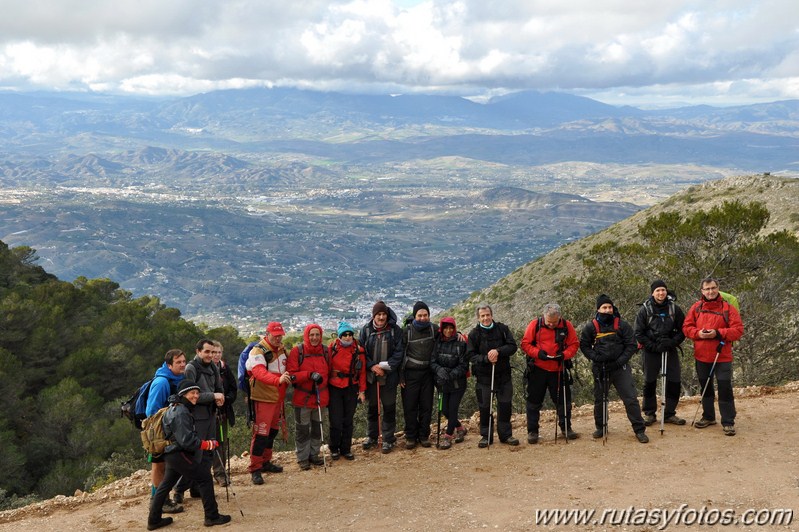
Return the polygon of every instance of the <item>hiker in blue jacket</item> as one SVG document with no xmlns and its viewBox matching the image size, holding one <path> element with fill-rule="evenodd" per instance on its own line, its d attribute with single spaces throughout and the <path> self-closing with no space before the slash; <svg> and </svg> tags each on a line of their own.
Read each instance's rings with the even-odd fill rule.
<svg viewBox="0 0 799 532">
<path fill-rule="evenodd" d="M 170 349 L 165 355 L 163 365 L 157 369 L 150 385 L 145 412 L 146 416 L 149 417 L 168 404 L 169 397 L 176 391 L 179 384 L 184 378 L 185 369 L 187 363 L 185 353 L 179 349 Z M 151 497 L 153 497 L 164 476 L 165 470 L 164 458 L 162 454 L 154 456 L 148 453 L 148 461 L 152 464 L 151 471 Z M 163 507 L 163 513 L 178 513 L 182 511 L 183 507 L 166 498 Z"/>
</svg>

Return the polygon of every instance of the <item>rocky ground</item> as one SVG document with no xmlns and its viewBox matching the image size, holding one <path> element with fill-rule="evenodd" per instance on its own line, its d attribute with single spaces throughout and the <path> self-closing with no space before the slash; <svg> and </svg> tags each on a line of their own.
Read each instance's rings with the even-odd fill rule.
<svg viewBox="0 0 799 532">
<path fill-rule="evenodd" d="M 748 509 L 799 509 L 799 428 L 795 406 L 799 400 L 799 382 L 781 388 L 757 387 L 736 390 L 738 435 L 726 438 L 719 424 L 702 430 L 690 427 L 698 398 L 684 398 L 678 413 L 690 421 L 685 427 L 667 425 L 662 436 L 656 424 L 647 431 L 652 441 L 644 446 L 636 441 L 619 402 L 611 403 L 608 442 L 592 439 L 593 422 L 590 405 L 575 410 L 574 428 L 583 436 L 574 442 L 554 441 L 554 421 L 550 412 L 542 416 L 542 442 L 534 446 L 526 444 L 524 415 L 514 416 L 515 435 L 523 440 L 519 448 L 498 444 L 488 449 L 478 449 L 474 428 L 463 442 L 446 451 L 418 448 L 409 452 L 401 446 L 388 455 L 357 449 L 355 462 L 340 460 L 307 472 L 299 471 L 291 452 L 281 452 L 275 460 L 286 467 L 282 474 L 266 476 L 266 485 L 252 486 L 242 457 L 232 460 L 233 481 L 228 500 L 224 488 L 216 488 L 221 511 L 233 515 L 232 523 L 221 528 L 233 530 L 360 529 L 435 530 L 477 529 L 526 530 L 536 527 L 536 511 L 552 509 L 594 510 L 598 513 L 585 524 L 537 524 L 545 529 L 572 530 L 719 530 L 731 527 L 695 523 L 703 515 L 712 522 L 723 515 L 741 518 Z M 0 531 L 144 530 L 146 524 L 149 472 L 141 471 L 91 494 L 79 493 L 0 513 Z M 164 530 L 193 530 L 203 525 L 200 500 L 187 499 L 185 513 L 175 515 L 175 523 Z M 653 514 L 643 515 L 640 510 L 676 511 L 667 527 Z M 751 526 L 763 530 L 798 530 L 799 514 L 790 524 Z M 627 510 L 627 523 L 621 513 L 603 524 L 597 521 L 604 509 Z"/>
</svg>

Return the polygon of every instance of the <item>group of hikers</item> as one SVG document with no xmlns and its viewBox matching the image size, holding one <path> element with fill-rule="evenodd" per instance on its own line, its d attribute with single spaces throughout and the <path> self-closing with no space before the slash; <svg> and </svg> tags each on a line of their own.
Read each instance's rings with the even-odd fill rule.
<svg viewBox="0 0 799 532">
<path fill-rule="evenodd" d="M 463 441 L 467 432 L 457 416 L 470 374 L 474 376 L 479 415 L 479 449 L 494 443 L 494 431 L 502 444 L 517 446 L 511 423 L 513 386 L 510 360 L 520 346 L 525 355 L 527 444 L 538 444 L 540 411 L 547 392 L 556 406 L 558 425 L 566 440 L 579 438 L 571 423 L 571 362 L 579 349 L 591 361 L 594 380 L 594 438 L 607 438 L 607 401 L 610 384 L 616 389 L 638 442 L 647 443 L 646 427 L 658 421 L 657 380 L 662 377 L 661 424 L 686 425 L 676 412 L 681 390 L 679 347 L 687 337 L 693 342 L 696 370 L 702 392 L 702 417 L 692 425 L 700 429 L 716 424 L 713 377 L 717 383 L 720 418 L 724 434 L 735 436 L 735 408 L 732 389 L 732 344 L 743 336 L 743 325 L 738 310 L 720 295 L 718 280 L 707 277 L 700 282 L 701 297 L 685 314 L 671 297 L 664 280 L 651 282 L 649 297 L 638 312 L 633 326 L 622 319 L 611 298 L 603 294 L 597 297 L 595 317 L 578 334 L 556 303 L 550 303 L 527 327 L 518 347 L 509 327 L 495 320 L 490 304 L 477 305 L 477 323 L 467 336 L 460 333 L 452 316 L 433 324 L 427 303 L 417 301 L 408 320 L 401 327 L 394 311 L 382 301 L 374 303 L 369 321 L 359 330 L 343 320 L 326 346 L 321 325 L 307 324 L 301 342 L 289 349 L 282 343 L 286 333 L 280 322 L 270 322 L 261 341 L 250 344 L 240 357 L 238 387 L 245 391 L 252 428 L 249 470 L 253 484 L 264 484 L 263 473 L 281 473 L 284 468 L 272 462 L 273 445 L 283 426 L 285 393 L 291 385 L 297 462 L 301 471 L 328 464 L 323 448 L 323 411 L 328 411 L 330 433 L 327 442 L 331 460 L 353 460 L 353 421 L 358 402 L 367 404 L 367 436 L 361 447 L 390 453 L 396 445 L 396 408 L 398 387 L 404 411 L 404 448 L 431 447 L 431 426 L 436 389 L 438 393 L 437 409 L 446 419 L 446 428 L 434 436 L 439 450 Z M 237 381 L 222 358 L 222 344 L 205 338 L 196 344 L 196 358 L 187 364 L 183 351 L 170 350 L 157 374 L 165 377 L 148 400 L 148 416 L 167 402 L 172 405 L 164 416 L 163 427 L 170 444 L 161 456 L 151 456 L 153 492 L 148 521 L 149 531 L 170 524 L 172 519 L 161 514 L 181 512 L 185 489 L 202 498 L 206 526 L 227 523 L 231 516 L 219 514 L 214 497 L 214 478 L 222 487 L 229 483 L 224 461 L 227 427 L 235 422 L 230 404 L 236 399 Z M 639 349 L 643 350 L 644 385 L 642 410 L 632 376 L 630 359 Z M 166 399 L 171 385 L 175 392 Z"/>
</svg>

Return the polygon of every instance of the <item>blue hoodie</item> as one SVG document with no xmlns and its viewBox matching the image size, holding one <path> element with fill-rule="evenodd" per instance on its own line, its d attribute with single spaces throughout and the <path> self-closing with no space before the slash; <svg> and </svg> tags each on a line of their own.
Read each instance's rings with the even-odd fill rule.
<svg viewBox="0 0 799 532">
<path fill-rule="evenodd" d="M 184 375 L 175 375 L 168 366 L 165 361 L 162 366 L 156 370 L 153 381 L 150 386 L 145 413 L 148 418 L 163 407 L 168 405 L 168 400 L 171 393 L 171 389 L 176 389 L 178 384 L 184 379 Z"/>
</svg>

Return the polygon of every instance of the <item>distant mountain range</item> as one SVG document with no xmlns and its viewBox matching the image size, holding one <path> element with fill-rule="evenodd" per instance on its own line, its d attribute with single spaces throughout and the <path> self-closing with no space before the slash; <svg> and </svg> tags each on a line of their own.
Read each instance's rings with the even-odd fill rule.
<svg viewBox="0 0 799 532">
<path fill-rule="evenodd" d="M 587 98 L 559 93 L 520 92 L 480 104 L 460 97 L 415 95 L 388 96 L 329 93 L 290 89 L 250 89 L 220 91 L 175 99 L 153 99 L 85 94 L 0 93 L 0 175 L 15 182 L 25 181 L 19 166 L 69 177 L 69 155 L 95 155 L 103 168 L 98 175 L 137 176 L 119 163 L 137 168 L 160 165 L 201 174 L 220 171 L 248 174 L 247 165 L 234 157 L 261 157 L 288 153 L 346 164 L 368 164 L 459 156 L 512 165 L 539 165 L 570 161 L 627 164 L 670 164 L 687 163 L 752 171 L 788 171 L 797 169 L 797 139 L 799 135 L 799 100 L 723 108 L 700 106 L 652 111 L 607 105 Z M 181 152 L 221 152 L 235 159 L 199 160 L 193 168 L 182 167 Z"/>
</svg>

